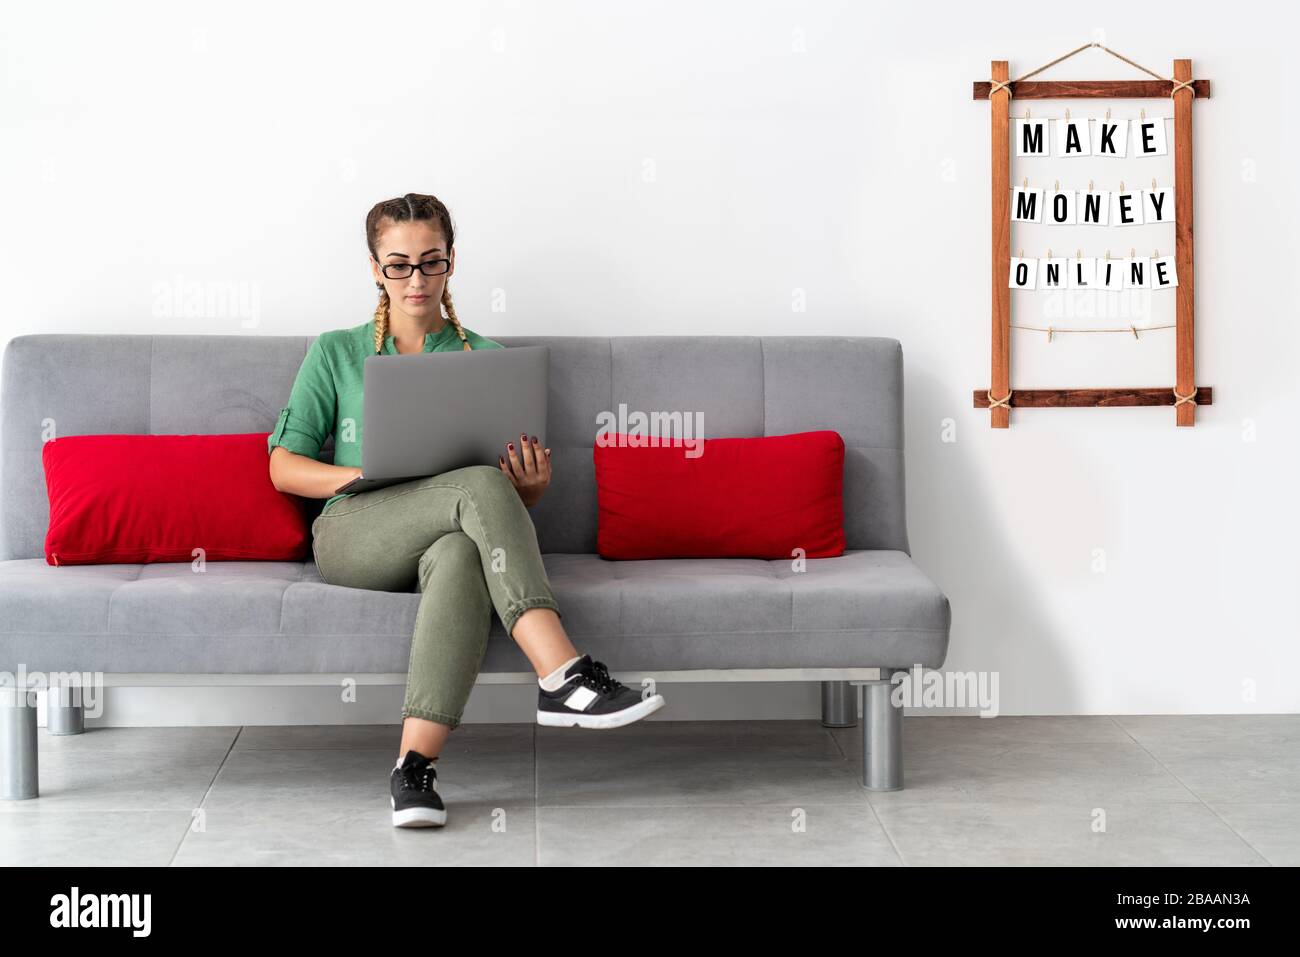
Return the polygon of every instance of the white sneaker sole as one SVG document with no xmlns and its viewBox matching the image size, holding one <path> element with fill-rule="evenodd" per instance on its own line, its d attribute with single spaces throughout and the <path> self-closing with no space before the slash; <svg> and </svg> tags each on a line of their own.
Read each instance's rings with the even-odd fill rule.
<svg viewBox="0 0 1300 957">
<path fill-rule="evenodd" d="M 663 695 L 655 694 L 620 712 L 598 715 L 588 715 L 575 712 L 571 713 L 541 711 L 537 712 L 537 723 L 544 726 L 561 727 L 579 727 L 595 729 L 611 729 L 627 725 L 643 718 L 660 709 L 665 703 Z"/>
<path fill-rule="evenodd" d="M 393 810 L 393 827 L 433 827 L 446 825 L 446 809 L 440 810 L 431 808 L 415 807 L 399 811 Z M 395 807 L 395 802 L 390 795 L 390 806 Z"/>
</svg>

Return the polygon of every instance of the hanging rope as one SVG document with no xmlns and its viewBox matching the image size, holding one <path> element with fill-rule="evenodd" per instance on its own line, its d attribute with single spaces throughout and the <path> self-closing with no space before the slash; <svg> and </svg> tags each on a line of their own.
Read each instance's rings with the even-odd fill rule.
<svg viewBox="0 0 1300 957">
<path fill-rule="evenodd" d="M 1011 409 L 1010 402 L 1013 391 L 1009 389 L 1007 395 L 1000 399 L 994 399 L 990 388 L 987 392 L 987 394 L 989 404 L 988 407 L 991 410 L 1000 407 Z"/>
<path fill-rule="evenodd" d="M 1134 326 L 1099 328 L 1068 328 L 1050 326 L 1044 327 L 1015 323 L 1010 323 L 1011 328 L 1042 332 L 1048 332 L 1049 336 L 1058 333 L 1132 333 L 1136 339 L 1139 333 L 1147 331 L 1176 328 L 1176 324 L 1166 324 L 1146 326 Z"/>
<path fill-rule="evenodd" d="M 1185 396 L 1178 393 L 1177 389 L 1175 386 L 1172 391 L 1176 399 L 1174 405 L 1176 407 L 1185 403 L 1195 405 L 1198 389 L 1194 388 L 1192 392 Z"/>
<path fill-rule="evenodd" d="M 1011 84 L 1026 80 L 1090 48 L 1098 48 L 1158 80 L 1172 83 L 1171 98 L 1178 92 L 1185 89 L 1190 91 L 1195 98 L 1194 80 L 1178 81 L 1173 78 L 1163 76 L 1098 42 L 1089 42 L 1011 81 L 990 81 L 989 97 L 1003 88 L 1008 92 L 1008 97 L 1012 98 Z"/>
</svg>

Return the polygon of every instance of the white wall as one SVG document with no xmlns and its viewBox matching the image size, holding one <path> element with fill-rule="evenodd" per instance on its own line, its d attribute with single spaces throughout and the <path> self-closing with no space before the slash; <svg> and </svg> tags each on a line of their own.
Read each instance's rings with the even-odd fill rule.
<svg viewBox="0 0 1300 957">
<path fill-rule="evenodd" d="M 1130 3 L 1094 2 L 1056 16 L 1041 5 L 728 3 L 449 3 L 405 6 L 401 23 L 386 23 L 373 5 L 235 3 L 211 15 L 170 4 L 8 6 L 0 41 L 5 86 L 0 99 L 0 306 L 4 338 L 33 331 L 306 334 L 362 322 L 373 303 L 361 226 L 375 201 L 407 191 L 435 192 L 450 205 L 459 227 L 455 296 L 466 325 L 486 334 L 883 334 L 903 341 L 907 370 L 908 509 L 914 556 L 953 600 L 951 669 L 1000 669 L 1004 713 L 1294 712 L 1300 702 L 1295 586 L 1299 571 L 1296 229 L 1294 13 L 1280 23 L 1278 5 L 1186 3 L 1149 10 Z M 1174 429 L 1171 409 L 1015 411 L 1011 430 L 992 431 L 970 395 L 989 380 L 989 107 L 969 94 L 995 57 L 1009 59 L 1014 77 L 1103 31 L 1107 44 L 1167 75 L 1174 57 L 1191 57 L 1214 96 L 1195 105 L 1198 382 L 1216 390 L 1194 429 Z M 1172 385 L 1173 335 L 1044 337 L 1013 331 L 1013 386 Z M 163 295 L 189 284 L 241 293 L 245 307 L 169 315 Z M 1048 78 L 1126 78 L 1131 69 L 1089 50 Z M 807 312 L 792 311 L 794 289 L 806 290 Z M 941 442 L 944 419 L 955 421 L 956 442 Z M 1093 572 L 1094 549 L 1105 549 L 1105 573 Z M 505 290 L 505 312 L 490 311 L 496 289 Z"/>
</svg>

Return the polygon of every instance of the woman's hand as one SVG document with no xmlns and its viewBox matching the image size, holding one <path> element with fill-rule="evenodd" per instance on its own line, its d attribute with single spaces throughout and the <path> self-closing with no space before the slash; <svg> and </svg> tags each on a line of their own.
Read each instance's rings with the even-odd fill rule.
<svg viewBox="0 0 1300 957">
<path fill-rule="evenodd" d="M 530 507 L 538 501 L 549 483 L 551 475 L 550 461 L 551 449 L 542 448 L 535 437 L 521 435 L 520 447 L 516 449 L 514 443 L 508 443 L 506 456 L 499 456 L 499 466 L 507 475 L 515 486 L 525 506 Z"/>
</svg>

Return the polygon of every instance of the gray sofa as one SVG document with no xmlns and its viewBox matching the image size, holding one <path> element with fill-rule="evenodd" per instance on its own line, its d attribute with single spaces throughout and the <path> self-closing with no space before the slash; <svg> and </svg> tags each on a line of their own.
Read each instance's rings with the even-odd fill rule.
<svg viewBox="0 0 1300 957">
<path fill-rule="evenodd" d="M 890 676 L 899 669 L 942 666 L 948 646 L 949 601 L 910 558 L 905 518 L 902 353 L 897 340 L 859 337 L 511 337 L 498 337 L 504 345 L 549 345 L 552 370 L 547 442 L 553 449 L 553 483 L 532 513 L 551 580 L 576 646 L 613 665 L 623 680 L 801 680 L 821 682 L 824 724 L 842 726 L 857 723 L 856 685 L 864 687 L 864 787 L 891 790 L 902 787 L 902 714 L 889 699 Z M 0 673 L 103 673 L 103 685 L 276 684 L 403 683 L 418 596 L 334 587 L 322 581 L 312 561 L 210 563 L 201 575 L 187 563 L 52 567 L 42 558 L 48 511 L 41 456 L 43 436 L 106 433 L 241 433 L 271 430 L 312 337 L 146 335 L 27 335 L 8 343 L 0 376 L 0 481 Z M 846 441 L 844 496 L 847 551 L 842 557 L 809 560 L 800 572 L 787 560 L 711 560 L 605 561 L 595 554 L 597 509 L 592 454 L 598 412 L 630 410 L 702 412 L 705 436 L 758 436 L 834 428 Z M 0 759 L 5 799 L 38 796 L 35 696 L 7 689 L 0 700 Z M 495 618 L 480 681 L 534 681 L 526 659 Z M 78 699 L 70 692 L 49 694 L 48 731 L 76 732 L 84 725 Z"/>
</svg>

